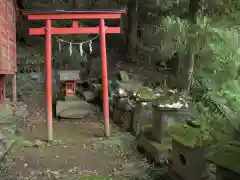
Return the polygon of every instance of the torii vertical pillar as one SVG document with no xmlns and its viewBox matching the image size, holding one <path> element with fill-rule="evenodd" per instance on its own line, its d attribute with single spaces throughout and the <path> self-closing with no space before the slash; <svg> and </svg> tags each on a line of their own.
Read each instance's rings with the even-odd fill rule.
<svg viewBox="0 0 240 180">
<path fill-rule="evenodd" d="M 45 59 L 45 70 L 46 74 L 45 76 L 46 96 L 46 101 L 47 117 L 48 135 L 48 140 L 51 141 L 53 140 L 53 136 L 52 119 L 52 80 L 52 43 L 51 24 L 51 20 L 47 19 L 49 20 L 46 20 L 45 37 Z"/>
<path fill-rule="evenodd" d="M 100 30 L 100 47 L 101 63 L 102 81 L 103 100 L 104 118 L 104 123 L 105 129 L 104 127 L 105 133 L 104 131 L 106 137 L 110 136 L 110 132 L 109 117 L 109 107 L 108 90 L 108 81 L 107 64 L 106 46 L 106 32 L 105 34 L 106 29 L 104 19 L 100 19 L 100 26 L 99 24 Z"/>
</svg>

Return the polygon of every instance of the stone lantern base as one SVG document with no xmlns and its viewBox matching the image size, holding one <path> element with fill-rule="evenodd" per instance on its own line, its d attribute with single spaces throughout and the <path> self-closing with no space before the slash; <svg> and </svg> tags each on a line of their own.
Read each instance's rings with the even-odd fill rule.
<svg viewBox="0 0 240 180">
<path fill-rule="evenodd" d="M 157 164 L 161 164 L 165 162 L 168 158 L 169 154 L 169 145 L 165 144 L 161 144 L 158 142 L 152 139 L 151 134 L 152 136 L 152 126 L 150 125 L 146 126 L 145 126 L 143 130 L 140 133 L 137 138 L 137 144 L 138 148 L 144 151 L 145 154 Z"/>
<path fill-rule="evenodd" d="M 193 148 L 187 147 L 178 142 L 174 140 L 172 142 L 172 168 L 182 179 L 187 180 L 199 180 L 206 179 L 209 175 L 208 169 L 208 164 L 204 157 L 205 153 L 205 149 L 203 148 Z"/>
</svg>

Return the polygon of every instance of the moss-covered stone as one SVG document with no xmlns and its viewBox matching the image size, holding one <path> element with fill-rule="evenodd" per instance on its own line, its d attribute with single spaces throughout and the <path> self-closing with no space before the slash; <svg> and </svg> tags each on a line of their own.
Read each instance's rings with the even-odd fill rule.
<svg viewBox="0 0 240 180">
<path fill-rule="evenodd" d="M 209 138 L 207 135 L 207 131 L 203 131 L 201 127 L 194 127 L 189 125 L 185 123 L 178 123 L 180 124 L 175 124 L 168 127 L 167 131 L 170 136 L 176 141 L 182 144 L 187 147 L 193 148 L 197 147 L 201 147 L 205 146 L 209 144 Z"/>
<path fill-rule="evenodd" d="M 138 97 L 137 101 L 138 100 L 143 101 L 151 101 L 157 98 L 156 93 L 151 89 L 147 87 L 143 87 L 139 88 L 137 93 Z"/>
<path fill-rule="evenodd" d="M 135 91 L 137 93 L 142 86 L 143 86 L 141 82 L 134 80 L 130 80 L 127 82 L 118 82 L 118 87 L 123 89 L 127 91 L 127 93 L 132 94 L 134 94 Z"/>
<path fill-rule="evenodd" d="M 230 143 L 228 144 L 222 145 L 215 148 L 214 147 L 214 151 L 206 155 L 207 160 L 212 163 L 216 165 L 230 170 L 237 173 L 240 173 L 240 143 Z"/>
<path fill-rule="evenodd" d="M 136 102 L 135 106 L 133 110 L 133 121 L 132 128 L 135 135 L 138 135 L 143 127 L 143 126 L 148 124 L 152 124 L 152 106 L 151 102 L 143 102 L 139 101 L 141 102 Z"/>
<path fill-rule="evenodd" d="M 169 146 L 162 144 L 161 144 L 156 141 L 149 140 L 149 143 L 157 149 L 161 151 L 168 151 L 169 147 Z"/>
<path fill-rule="evenodd" d="M 146 125 L 137 138 L 137 144 L 140 149 L 143 149 L 146 154 L 149 158 L 153 159 L 155 163 L 159 164 L 163 163 L 168 156 L 169 145 L 167 144 L 162 144 L 156 141 L 152 138 L 152 132 L 151 134 L 152 126 L 150 125 Z"/>
<path fill-rule="evenodd" d="M 170 91 L 166 91 L 164 92 L 163 92 L 156 97 L 158 98 L 156 98 L 151 102 L 153 102 L 153 106 L 169 108 L 181 108 L 179 107 L 183 108 L 187 108 L 188 106 L 187 102 L 178 94 L 180 93 L 169 93 L 172 91 L 168 92 Z"/>
<path fill-rule="evenodd" d="M 152 136 L 152 125 L 145 125 L 144 128 L 144 134 L 145 136 L 148 140 L 151 145 L 157 149 L 161 151 L 167 151 L 169 149 L 169 145 L 172 143 L 170 141 L 169 144 L 163 143 L 165 144 L 162 144 L 154 140 Z"/>
<path fill-rule="evenodd" d="M 125 71 L 120 71 L 120 75 L 121 81 L 126 82 L 128 82 L 130 79 L 128 73 Z"/>
</svg>

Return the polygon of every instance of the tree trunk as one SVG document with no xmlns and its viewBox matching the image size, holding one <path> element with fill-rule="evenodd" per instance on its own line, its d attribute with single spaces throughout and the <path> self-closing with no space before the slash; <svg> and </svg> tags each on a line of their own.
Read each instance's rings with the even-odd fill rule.
<svg viewBox="0 0 240 180">
<path fill-rule="evenodd" d="M 126 32 L 127 30 L 126 37 L 126 51 L 129 57 L 133 59 L 136 55 L 137 45 L 137 38 L 138 20 L 138 0 L 128 0 L 127 7 L 127 27 Z"/>
<path fill-rule="evenodd" d="M 195 44 L 194 42 L 195 40 L 190 37 L 189 37 L 188 41 L 187 56 L 187 61 L 185 65 L 185 75 L 184 77 L 185 81 L 184 86 L 184 90 L 186 90 L 186 94 L 188 94 L 191 87 L 192 79 L 194 71 L 195 58 L 194 45 Z M 196 15 L 198 11 L 199 9 L 200 11 L 200 0 L 190 0 L 189 7 L 189 13 L 191 20 L 193 24 L 191 28 L 189 30 L 189 34 L 191 34 L 195 24 L 196 24 Z"/>
</svg>

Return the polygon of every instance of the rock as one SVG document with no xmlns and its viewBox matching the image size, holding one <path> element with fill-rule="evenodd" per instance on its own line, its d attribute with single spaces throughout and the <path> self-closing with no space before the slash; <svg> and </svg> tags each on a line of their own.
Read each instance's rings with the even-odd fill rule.
<svg viewBox="0 0 240 180">
<path fill-rule="evenodd" d="M 133 116 L 133 112 L 131 111 L 127 111 L 122 115 L 123 127 L 124 132 L 125 131 L 130 131 L 128 132 L 132 131 Z"/>
<path fill-rule="evenodd" d="M 120 77 L 121 81 L 126 82 L 128 82 L 130 79 L 128 74 L 126 74 L 128 73 L 124 71 L 120 71 Z"/>
<path fill-rule="evenodd" d="M 88 102 L 90 102 L 96 98 L 96 94 L 95 96 L 94 92 L 90 91 L 84 91 L 83 93 L 84 99 Z"/>
<path fill-rule="evenodd" d="M 57 101 L 56 113 L 60 118 L 64 118 L 69 119 L 67 118 L 74 119 L 81 119 L 93 113 L 93 106 L 85 101 L 81 100 L 77 101 Z"/>
<path fill-rule="evenodd" d="M 113 111 L 113 118 L 112 118 L 114 123 L 117 124 L 123 124 L 122 117 L 125 112 L 123 109 L 118 109 L 120 108 L 115 107 Z"/>
<path fill-rule="evenodd" d="M 153 106 L 153 120 L 152 118 L 153 128 L 152 135 L 154 139 L 160 143 L 163 143 L 163 141 L 166 135 L 165 131 L 170 125 L 178 123 L 184 121 L 186 116 L 188 115 L 188 111 L 185 111 L 181 109 L 176 109 L 162 108 L 158 106 L 154 105 Z"/>
<path fill-rule="evenodd" d="M 138 136 L 138 135 L 143 127 L 146 125 L 152 124 L 152 106 L 151 102 L 146 102 L 138 101 L 137 100 L 136 105 L 133 111 L 134 111 L 133 120 L 132 128 L 135 135 Z"/>
<path fill-rule="evenodd" d="M 119 109 L 126 110 L 128 110 L 128 97 L 123 97 L 125 98 L 117 98 L 116 102 L 116 106 L 115 107 Z"/>
</svg>

